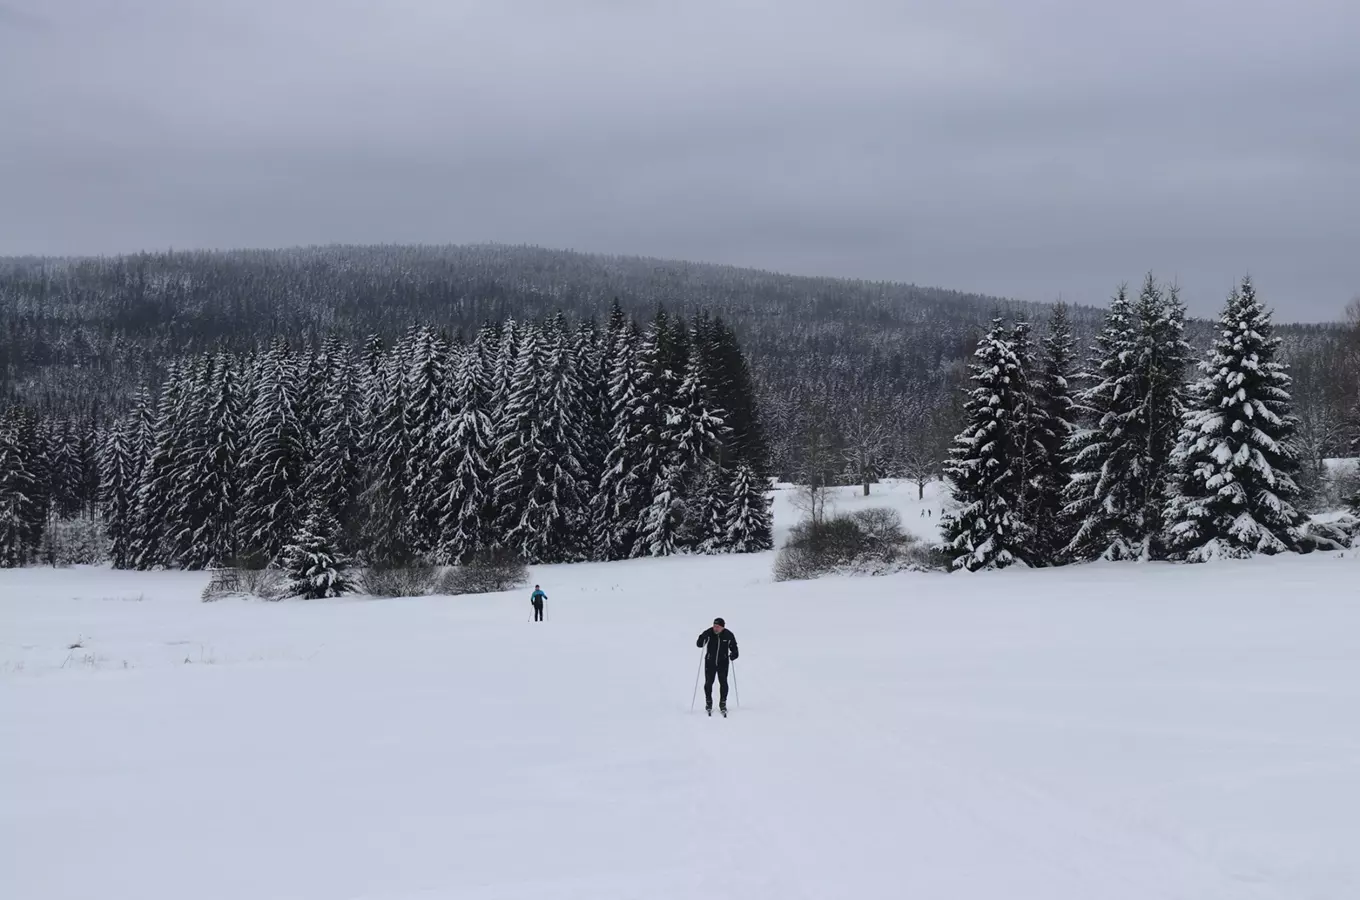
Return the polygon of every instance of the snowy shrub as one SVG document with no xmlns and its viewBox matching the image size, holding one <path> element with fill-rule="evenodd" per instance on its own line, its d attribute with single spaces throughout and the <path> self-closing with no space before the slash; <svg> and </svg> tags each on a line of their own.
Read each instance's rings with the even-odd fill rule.
<svg viewBox="0 0 1360 900">
<path fill-rule="evenodd" d="M 41 550 L 41 559 L 45 564 L 55 567 L 62 567 L 74 565 L 93 565 L 107 562 L 110 557 L 110 544 L 106 528 L 103 523 L 96 520 L 83 519 L 57 520 L 50 523 L 44 534 Z"/>
<path fill-rule="evenodd" d="M 502 592 L 524 586 L 528 579 L 528 567 L 518 556 L 504 551 L 491 551 L 474 554 L 465 564 L 447 568 L 439 577 L 435 593 L 453 595 Z"/>
<path fill-rule="evenodd" d="M 288 596 L 289 586 L 279 569 L 251 567 L 245 568 L 229 567 L 212 570 L 210 580 L 201 593 L 201 601 L 212 602 L 230 597 L 245 598 L 251 597 L 271 601 L 283 600 Z"/>
<path fill-rule="evenodd" d="M 405 566 L 372 565 L 364 570 L 358 580 L 358 587 L 362 592 L 375 597 L 408 597 L 428 595 L 434 593 L 440 570 L 426 562 L 418 561 Z"/>
<path fill-rule="evenodd" d="M 275 568 L 252 567 L 235 569 L 243 593 L 266 600 L 282 600 L 286 595 L 287 586 L 281 572 Z"/>
<path fill-rule="evenodd" d="M 903 531 L 900 515 L 893 509 L 875 508 L 825 519 L 821 522 L 805 521 L 793 529 L 787 542 L 777 555 L 774 566 L 774 576 L 777 581 L 809 579 L 829 574 L 880 575 L 897 571 L 937 569 L 943 568 L 946 562 L 942 554 L 923 545 L 919 540 Z"/>
</svg>

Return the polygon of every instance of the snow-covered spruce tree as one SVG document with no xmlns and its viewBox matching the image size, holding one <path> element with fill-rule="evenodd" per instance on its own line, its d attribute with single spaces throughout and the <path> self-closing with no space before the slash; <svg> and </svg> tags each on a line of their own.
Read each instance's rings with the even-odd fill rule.
<svg viewBox="0 0 1360 900">
<path fill-rule="evenodd" d="M 773 524 L 769 498 L 766 493 L 766 485 L 750 464 L 743 462 L 735 468 L 731 489 L 731 504 L 727 513 L 725 547 L 728 552 L 742 553 L 766 551 L 773 548 Z"/>
<path fill-rule="evenodd" d="M 138 476 L 132 441 L 130 435 L 136 428 L 135 420 L 122 419 L 115 422 L 108 432 L 101 455 L 101 508 L 110 541 L 110 554 L 113 568 L 126 569 L 132 567 L 133 557 L 131 542 Z"/>
<path fill-rule="evenodd" d="M 678 454 L 671 454 L 662 467 L 661 475 L 654 482 L 651 504 L 643 511 L 638 538 L 633 555 L 658 557 L 671 555 L 683 549 L 683 528 L 686 509 L 685 491 L 688 479 L 688 473 L 682 464 Z"/>
<path fill-rule="evenodd" d="M 310 446 L 307 452 L 308 464 L 303 482 L 302 495 L 321 505 L 341 525 L 340 542 L 342 551 L 350 552 L 357 543 L 360 520 L 358 502 L 362 484 L 361 456 L 364 446 L 360 431 L 363 401 L 359 368 L 350 349 L 337 338 L 328 338 L 323 344 L 320 356 L 327 376 L 322 383 L 313 431 L 306 436 Z"/>
<path fill-rule="evenodd" d="M 1047 498 L 1045 492 L 1051 483 L 1048 476 L 1051 465 L 1049 449 L 1053 443 L 1055 428 L 1050 420 L 1041 365 L 1034 348 L 1031 325 L 1026 322 L 1017 322 L 1011 336 L 1013 351 L 1020 364 L 1019 378 L 1012 386 L 1017 398 L 1014 422 L 1017 478 L 1021 488 L 1020 500 L 1016 508 L 1019 521 L 1023 523 L 1028 542 L 1019 555 L 1031 565 L 1046 565 L 1049 561 L 1049 552 L 1044 536 L 1040 534 L 1037 525 Z"/>
<path fill-rule="evenodd" d="M 1183 337 L 1185 313 L 1174 288 L 1164 291 L 1149 274 L 1137 303 L 1130 302 L 1122 287 L 1110 309 L 1094 350 L 1092 386 L 1079 394 L 1076 405 L 1085 422 L 1068 443 L 1072 478 L 1064 495 L 1066 514 L 1078 525 L 1067 550 L 1073 559 L 1144 560 L 1160 556 L 1165 492 L 1171 454 L 1183 409 L 1184 374 L 1190 350 Z"/>
<path fill-rule="evenodd" d="M 132 564 L 136 569 L 145 570 L 174 564 L 174 548 L 172 544 L 176 485 L 185 473 L 183 467 L 188 395 L 191 385 L 189 367 L 174 363 L 168 366 L 158 402 L 151 432 L 152 447 L 139 477 L 131 540 Z"/>
<path fill-rule="evenodd" d="M 725 553 L 727 548 L 727 520 L 732 504 L 732 473 L 713 461 L 705 461 L 697 474 L 691 477 L 681 538 L 682 545 L 690 551 L 707 554 Z"/>
<path fill-rule="evenodd" d="M 1033 382 L 1038 407 L 1044 412 L 1045 428 L 1038 438 L 1043 446 L 1040 466 L 1034 477 L 1035 505 L 1031 513 L 1034 526 L 1037 552 L 1045 564 L 1056 565 L 1065 561 L 1064 550 L 1076 531 L 1064 511 L 1063 493 L 1069 483 L 1071 472 L 1065 447 L 1075 431 L 1073 407 L 1070 386 L 1075 358 L 1072 333 L 1065 304 L 1058 304 L 1051 315 L 1039 363 L 1040 370 Z"/>
<path fill-rule="evenodd" d="M 80 436 L 72 421 L 68 418 L 56 419 L 45 419 L 45 427 L 49 473 L 49 484 L 53 515 L 60 519 L 72 519 L 79 516 L 85 504 L 83 498 L 84 478 Z"/>
<path fill-rule="evenodd" d="M 365 392 L 365 405 L 363 475 L 365 488 L 359 502 L 364 517 L 360 540 L 366 564 L 379 567 L 398 567 L 413 561 L 413 552 L 408 530 L 411 521 L 409 485 L 407 479 L 411 449 L 407 425 L 408 389 L 403 351 L 400 344 L 393 352 L 382 357 L 375 372 L 369 377 Z"/>
<path fill-rule="evenodd" d="M 432 556 L 442 537 L 440 530 L 439 498 L 446 490 L 438 464 L 440 456 L 440 429 L 449 408 L 447 394 L 449 385 L 450 349 L 448 342 L 431 328 L 425 327 L 417 330 L 412 337 L 406 370 L 407 428 L 410 454 L 407 460 L 407 483 L 409 487 L 408 530 L 414 551 L 423 557 Z"/>
<path fill-rule="evenodd" d="M 1191 388 L 1189 405 L 1173 456 L 1173 472 L 1167 505 L 1168 545 L 1173 556 L 1194 562 L 1300 550 L 1304 516 L 1295 506 L 1300 491 L 1293 477 L 1299 468 L 1292 445 L 1295 426 L 1287 372 L 1276 357 L 1280 342 L 1274 335 L 1270 314 L 1259 301 L 1249 277 L 1230 296 L 1221 317 L 1219 334 L 1207 359 L 1199 367 L 1204 377 Z"/>
<path fill-rule="evenodd" d="M 708 537 L 701 524 L 686 526 L 686 515 L 693 513 L 702 515 L 704 511 L 694 505 L 696 483 L 706 466 L 720 455 L 724 434 L 722 416 L 711 409 L 703 379 L 702 355 L 697 350 L 690 355 L 679 383 L 671 392 L 672 402 L 665 411 L 656 452 L 662 461 L 659 475 L 654 479 L 650 504 L 643 514 L 640 532 L 634 555 L 662 556 L 686 549 L 697 549 Z"/>
<path fill-rule="evenodd" d="M 349 575 L 349 562 L 338 546 L 339 526 L 327 511 L 318 507 L 308 515 L 302 525 L 295 530 L 282 552 L 282 567 L 288 582 L 288 595 L 311 599 L 335 597 L 354 590 Z"/>
<path fill-rule="evenodd" d="M 721 510 L 725 505 L 719 469 L 727 433 L 723 411 L 715 408 L 706 382 L 702 349 L 696 341 L 690 341 L 691 352 L 680 384 L 676 390 L 674 405 L 668 410 L 662 429 L 662 441 L 669 454 L 662 481 L 654 489 L 653 505 L 664 503 L 676 507 L 670 510 L 651 509 L 645 515 L 646 521 L 663 528 L 676 517 L 682 524 L 677 544 L 682 549 L 711 552 L 719 545 L 723 536 Z M 655 536 L 648 542 L 652 555 L 657 555 L 654 547 L 666 545 L 667 540 L 657 541 Z"/>
<path fill-rule="evenodd" d="M 14 420 L 7 416 L 0 424 L 0 568 L 12 568 L 24 566 L 31 560 L 37 544 L 32 538 L 32 522 L 39 512 L 35 498 L 38 491 L 37 481 L 29 467 Z"/>
<path fill-rule="evenodd" d="M 133 395 L 131 417 L 127 433 L 127 438 L 136 478 L 140 483 L 143 470 L 149 461 L 154 446 L 156 418 L 156 407 L 150 391 L 146 385 L 141 385 Z"/>
<path fill-rule="evenodd" d="M 23 523 L 26 545 L 34 554 L 42 544 L 52 511 L 51 480 L 51 466 L 49 460 L 49 448 L 40 418 L 35 412 L 25 408 L 13 407 L 6 416 L 6 421 L 16 439 L 23 465 L 32 478 L 30 500 L 25 506 L 28 511 Z"/>
<path fill-rule="evenodd" d="M 447 563 L 466 562 L 473 554 L 494 548 L 496 535 L 493 526 L 494 511 L 491 505 L 491 486 L 493 475 L 489 462 L 493 443 L 492 422 L 489 412 L 490 394 L 485 364 L 485 344 L 494 333 L 484 327 L 467 351 L 459 355 L 454 376 L 452 408 L 441 425 L 439 466 L 446 487 L 436 503 L 440 518 L 441 540 L 438 558 Z"/>
<path fill-rule="evenodd" d="M 608 446 L 598 490 L 592 505 L 593 542 L 598 560 L 628 559 L 636 545 L 642 514 L 651 501 L 651 482 L 644 479 L 649 445 L 657 440 L 658 413 L 652 389 L 653 375 L 642 355 L 642 337 L 632 325 L 616 332 L 611 354 L 612 363 L 607 390 L 610 407 Z"/>
<path fill-rule="evenodd" d="M 304 504 L 300 491 L 307 465 L 304 436 L 298 411 L 300 400 L 297 393 L 297 360 L 285 342 L 276 342 L 263 354 L 257 369 L 255 395 L 248 414 L 242 459 L 241 506 L 238 519 L 240 552 L 253 560 L 271 562 L 277 560 L 297 526 Z"/>
<path fill-rule="evenodd" d="M 501 464 L 494 481 L 494 494 L 499 511 L 498 526 L 504 546 L 528 562 L 544 561 L 551 542 L 548 524 L 551 500 L 549 486 L 541 482 L 542 473 L 551 463 L 545 438 L 547 362 L 548 350 L 542 329 L 532 324 L 524 327 L 519 335 L 520 350 L 499 422 L 496 451 Z"/>
<path fill-rule="evenodd" d="M 596 399 L 584 390 L 583 373 L 579 366 L 582 356 L 561 313 L 554 318 L 549 334 L 550 344 L 546 362 L 548 375 L 543 437 L 547 454 L 540 480 L 548 485 L 550 501 L 545 522 L 548 541 L 544 559 L 553 562 L 572 562 L 588 558 L 590 548 L 587 544 L 590 524 L 589 505 L 592 488 L 587 473 L 593 467 L 587 460 L 593 448 L 588 445 L 595 410 L 588 404 Z"/>
<path fill-rule="evenodd" d="M 208 360 L 195 377 L 193 387 L 195 397 L 188 404 L 189 420 L 180 466 L 182 473 L 174 487 L 175 502 L 172 511 L 172 542 L 177 563 L 188 570 L 228 564 L 236 554 L 236 513 L 239 502 L 239 480 L 237 467 L 244 428 L 244 406 L 234 360 L 223 353 L 214 359 Z"/>
<path fill-rule="evenodd" d="M 635 399 L 633 417 L 644 436 L 637 446 L 637 455 L 631 475 L 638 492 L 639 511 L 635 526 L 637 537 L 626 556 L 634 558 L 674 553 L 681 523 L 686 473 L 675 457 L 675 447 L 669 439 L 668 418 L 674 406 L 679 379 L 662 361 L 673 354 L 670 320 L 663 310 L 657 316 L 638 346 L 638 366 L 645 372 Z"/>
<path fill-rule="evenodd" d="M 998 317 L 977 347 L 971 369 L 974 384 L 965 407 L 967 418 L 965 430 L 956 437 L 945 471 L 957 507 L 942 516 L 941 525 L 945 550 L 952 558 L 954 567 L 971 571 L 1029 563 L 1025 556 L 1031 537 L 1018 512 L 1023 490 L 1017 466 L 1020 451 L 1016 420 L 1025 398 L 1019 388 L 1023 381 L 1022 367 L 1007 329 Z"/>
<path fill-rule="evenodd" d="M 578 423 L 582 487 L 581 519 L 579 526 L 585 558 L 593 557 L 596 549 L 592 536 L 595 526 L 595 496 L 603 474 L 605 460 L 609 450 L 609 401 L 608 388 L 610 367 L 603 338 L 593 322 L 577 326 L 573 352 L 580 394 L 581 419 Z"/>
</svg>

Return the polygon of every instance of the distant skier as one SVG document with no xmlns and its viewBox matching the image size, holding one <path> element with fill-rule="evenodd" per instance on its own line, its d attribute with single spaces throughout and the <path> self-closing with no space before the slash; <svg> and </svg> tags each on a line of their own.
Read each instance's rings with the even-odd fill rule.
<svg viewBox="0 0 1360 900">
<path fill-rule="evenodd" d="M 536 583 L 535 588 L 530 600 L 534 610 L 533 621 L 542 621 L 544 617 L 544 602 L 547 598 L 547 596 Z"/>
<path fill-rule="evenodd" d="M 704 690 L 706 701 L 706 712 L 711 716 L 713 703 L 712 690 L 715 675 L 720 685 L 720 712 L 725 716 L 727 712 L 726 703 L 728 692 L 728 682 L 729 662 L 737 659 L 739 654 L 738 644 L 734 634 L 726 629 L 724 619 L 720 617 L 715 619 L 712 627 L 703 631 L 695 642 L 697 647 L 706 648 L 704 668 L 705 672 Z"/>
</svg>

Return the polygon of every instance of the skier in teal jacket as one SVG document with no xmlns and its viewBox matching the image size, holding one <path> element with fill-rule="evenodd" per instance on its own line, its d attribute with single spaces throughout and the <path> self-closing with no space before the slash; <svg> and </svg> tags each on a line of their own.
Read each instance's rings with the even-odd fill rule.
<svg viewBox="0 0 1360 900">
<path fill-rule="evenodd" d="M 547 596 L 536 583 L 535 588 L 530 600 L 534 610 L 534 621 L 543 621 L 544 615 L 544 602 L 547 598 Z"/>
</svg>

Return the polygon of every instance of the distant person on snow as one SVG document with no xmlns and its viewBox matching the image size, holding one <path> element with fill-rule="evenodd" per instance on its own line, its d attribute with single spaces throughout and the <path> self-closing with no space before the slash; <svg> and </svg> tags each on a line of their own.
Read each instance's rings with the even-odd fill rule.
<svg viewBox="0 0 1360 900">
<path fill-rule="evenodd" d="M 547 598 L 547 596 L 536 583 L 535 588 L 530 600 L 534 610 L 534 621 L 542 621 L 544 617 L 544 602 Z"/>
<path fill-rule="evenodd" d="M 729 662 L 737 660 L 739 653 L 738 644 L 734 634 L 726 629 L 724 619 L 720 617 L 715 619 L 712 627 L 703 631 L 695 642 L 697 647 L 706 648 L 704 668 L 705 672 L 704 690 L 706 701 L 706 711 L 711 715 L 713 702 L 712 691 L 713 683 L 716 675 L 720 686 L 720 710 L 725 716 L 728 691 Z"/>
</svg>

